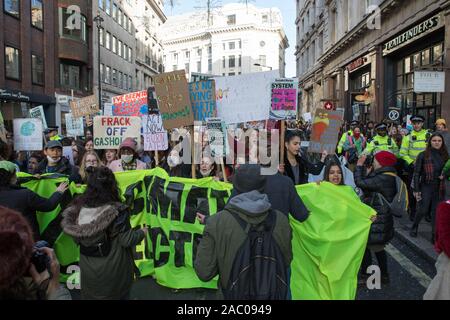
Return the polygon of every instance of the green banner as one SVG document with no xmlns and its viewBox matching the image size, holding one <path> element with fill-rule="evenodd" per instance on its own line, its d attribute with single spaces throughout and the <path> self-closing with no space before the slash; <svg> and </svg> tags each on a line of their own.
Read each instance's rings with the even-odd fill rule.
<svg viewBox="0 0 450 320">
<path fill-rule="evenodd" d="M 197 210 L 200 206 L 213 214 L 223 209 L 232 190 L 231 184 L 216 181 L 212 178 L 198 179 L 171 178 L 163 169 L 158 168 L 152 170 L 121 172 L 115 174 L 123 200 L 131 209 L 131 226 L 139 230 L 144 224 L 149 226 L 149 236 L 134 251 L 135 262 L 140 271 L 142 277 L 152 275 L 160 285 L 176 289 L 200 288 L 217 288 L 217 278 L 207 283 L 198 280 L 193 267 L 193 260 L 204 228 L 196 219 Z M 311 212 L 311 216 L 306 222 L 301 224 L 292 219 L 294 260 L 292 264 L 291 279 L 292 295 L 294 299 L 355 299 L 357 274 L 366 245 L 370 224 L 369 217 L 375 214 L 373 210 L 361 203 L 352 188 L 323 183 L 321 185 L 311 184 L 297 187 L 297 191 Z M 63 233 L 60 226 L 61 218 L 60 212 L 66 208 L 76 195 L 84 192 L 86 186 L 78 186 L 72 183 L 69 190 L 64 196 L 60 206 L 51 213 L 38 213 L 38 220 L 42 239 L 47 240 L 54 248 L 61 265 L 61 281 L 66 281 L 73 271 L 69 266 L 77 265 L 79 258 L 79 249 L 72 239 Z M 55 175 L 45 175 L 40 179 L 24 174 L 19 174 L 21 185 L 30 189 L 48 199 L 62 181 L 67 181 L 66 177 Z"/>
<path fill-rule="evenodd" d="M 293 231 L 293 239 L 292 244 L 294 256 L 291 266 L 291 287 L 293 299 L 304 300 L 347 300 L 355 298 L 357 286 L 357 275 L 361 264 L 369 234 L 371 222 L 370 217 L 376 215 L 375 211 L 361 202 L 352 188 L 345 186 L 336 186 L 323 181 L 319 186 L 314 183 L 297 187 L 297 191 L 307 207 L 311 211 L 310 216 L 304 223 L 300 223 L 291 217 L 290 220 Z"/>
</svg>

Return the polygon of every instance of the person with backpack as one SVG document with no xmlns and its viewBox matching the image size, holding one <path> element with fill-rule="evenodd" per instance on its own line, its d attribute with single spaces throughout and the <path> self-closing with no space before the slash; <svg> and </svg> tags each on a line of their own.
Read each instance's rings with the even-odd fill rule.
<svg viewBox="0 0 450 320">
<path fill-rule="evenodd" d="M 85 193 L 74 200 L 70 206 L 62 213 L 63 217 L 61 225 L 65 233 L 73 238 L 80 247 L 80 258 L 79 262 L 80 272 L 81 294 L 82 299 L 97 300 L 111 300 L 128 299 L 136 270 L 132 248 L 142 242 L 148 231 L 147 227 L 136 230 L 131 229 L 129 208 L 121 202 L 119 191 L 114 174 L 108 167 L 87 167 L 87 188 Z"/>
<path fill-rule="evenodd" d="M 261 165 L 247 164 L 238 167 L 233 178 L 233 186 L 238 194 L 227 204 L 223 210 L 212 216 L 207 220 L 203 235 L 198 246 L 194 266 L 197 276 L 203 281 L 209 281 L 219 274 L 219 290 L 227 300 L 283 300 L 287 298 L 288 292 L 288 271 L 292 258 L 292 232 L 287 215 L 273 210 L 266 194 L 261 193 L 264 189 L 266 182 L 266 177 L 261 175 Z"/>
<path fill-rule="evenodd" d="M 361 134 L 361 130 L 359 126 L 356 126 L 353 131 L 353 135 L 346 135 L 347 138 L 343 146 L 344 154 L 346 159 L 348 163 L 348 167 L 353 173 L 356 168 L 356 163 L 358 159 L 366 148 L 366 138 Z"/>
<path fill-rule="evenodd" d="M 394 237 L 394 228 L 393 213 L 398 214 L 395 210 L 391 210 L 390 204 L 393 203 L 398 192 L 397 188 L 397 184 L 401 182 L 397 176 L 395 166 L 397 159 L 393 153 L 386 151 L 381 151 L 375 154 L 373 162 L 373 171 L 366 176 L 366 168 L 363 166 L 367 159 L 365 155 L 358 160 L 354 178 L 357 187 L 362 189 L 364 196 L 363 202 L 373 208 L 377 212 L 377 216 L 371 227 L 366 250 L 361 267 L 361 279 L 364 283 L 368 276 L 366 273 L 369 266 L 372 265 L 372 251 L 374 251 L 381 271 L 381 281 L 385 284 L 389 283 L 389 275 L 387 265 L 387 256 L 384 247 Z M 406 194 L 403 198 L 404 207 L 406 212 Z"/>
<path fill-rule="evenodd" d="M 435 215 L 437 206 L 440 201 L 444 200 L 445 194 L 445 182 L 442 174 L 445 164 L 449 158 L 443 136 L 439 133 L 433 133 L 427 144 L 426 150 L 418 155 L 415 164 L 412 187 L 417 204 L 417 210 L 414 222 L 410 231 L 410 236 L 417 237 L 418 229 L 420 223 L 424 215 L 430 215 L 432 228 L 432 234 L 431 241 L 434 242 L 435 224 Z"/>
</svg>

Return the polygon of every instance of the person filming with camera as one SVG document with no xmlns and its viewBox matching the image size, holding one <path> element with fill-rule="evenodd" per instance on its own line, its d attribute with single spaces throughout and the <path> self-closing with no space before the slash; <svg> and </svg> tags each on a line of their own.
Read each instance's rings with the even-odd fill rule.
<svg viewBox="0 0 450 320">
<path fill-rule="evenodd" d="M 28 222 L 19 212 L 0 206 L 0 300 L 71 300 L 71 296 L 67 289 L 63 288 L 59 282 L 60 266 L 53 249 L 49 248 L 47 243 L 41 241 L 34 245 L 32 230 Z"/>
</svg>

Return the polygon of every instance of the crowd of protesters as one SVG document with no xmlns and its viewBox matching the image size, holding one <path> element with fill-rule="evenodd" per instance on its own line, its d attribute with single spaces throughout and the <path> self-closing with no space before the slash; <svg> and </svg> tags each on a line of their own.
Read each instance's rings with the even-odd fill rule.
<svg viewBox="0 0 450 320">
<path fill-rule="evenodd" d="M 378 215 L 371 217 L 372 225 L 360 273 L 361 280 L 365 280 L 367 267 L 372 264 L 372 252 L 376 256 L 385 284 L 390 282 L 385 245 L 394 237 L 394 214 L 385 203 L 391 203 L 398 193 L 397 177 L 401 178 L 409 190 L 409 216 L 411 223 L 410 235 L 417 238 L 423 218 L 431 224 L 430 240 L 448 257 L 448 226 L 441 225 L 446 218 L 435 216 L 439 208 L 444 208 L 441 202 L 449 200 L 450 186 L 449 135 L 444 118 L 437 120 L 435 128 L 423 129 L 423 116 L 412 116 L 410 126 L 385 121 L 378 123 L 353 121 L 342 126 L 334 156 L 325 151 L 317 157 L 307 153 L 301 145 L 311 134 L 311 123 L 298 122 L 289 124 L 285 135 L 284 157 L 276 173 L 263 178 L 259 173 L 265 164 L 260 163 L 256 147 L 246 149 L 245 160 L 253 160 L 254 165 L 229 164 L 203 151 L 210 150 L 208 139 L 202 140 L 200 163 L 194 167 L 183 161 L 183 151 L 171 142 L 170 149 L 156 153 L 143 151 L 143 142 L 130 138 L 124 139 L 118 149 L 96 150 L 91 135 L 83 139 L 63 138 L 57 134 L 57 128 L 47 129 L 44 150 L 32 152 L 15 152 L 11 138 L 6 142 L 0 140 L 0 207 L 0 219 L 18 219 L 14 226 L 0 225 L 0 239 L 12 237 L 17 227 L 27 229 L 20 241 L 26 253 L 24 257 L 17 257 L 18 265 L 31 252 L 30 243 L 39 239 L 36 211 L 52 211 L 60 202 L 69 184 L 61 183 L 49 199 L 44 199 L 29 190 L 18 186 L 16 172 L 25 172 L 39 179 L 45 174 L 63 175 L 76 184 L 87 184 L 87 192 L 74 200 L 64 212 L 62 226 L 65 233 L 73 237 L 80 246 L 80 266 L 82 270 L 82 296 L 87 299 L 128 299 L 133 278 L 133 260 L 130 248 L 141 242 L 148 229 L 132 230 L 129 225 L 129 209 L 121 203 L 113 172 L 162 168 L 172 177 L 212 178 L 223 181 L 232 180 L 234 190 L 224 210 L 210 218 L 208 210 L 204 210 L 199 206 L 197 216 L 200 222 L 206 224 L 205 234 L 198 247 L 195 268 L 200 279 L 207 281 L 218 275 L 224 296 L 231 299 L 240 298 L 237 289 L 228 287 L 233 276 L 232 264 L 233 258 L 245 241 L 246 233 L 239 226 L 255 225 L 267 220 L 278 245 L 282 268 L 275 270 L 277 275 L 289 283 L 290 263 L 292 259 L 291 232 L 287 218 L 289 214 L 302 223 L 310 214 L 293 186 L 309 183 L 311 176 L 319 176 L 318 183 L 325 181 L 337 186 L 352 185 L 362 201 L 376 210 Z M 30 297 L 31 293 L 22 289 L 24 278 L 19 275 L 6 281 L 0 271 L 0 297 Z M 46 284 L 46 298 L 66 297 L 55 284 Z M 266 298 L 290 298 L 288 287 L 267 294 Z M 105 235 L 113 240 L 108 247 L 98 246 Z M 232 236 L 223 230 L 224 226 L 241 230 Z M 72 159 L 62 156 L 65 146 L 71 150 Z M 38 274 L 32 270 L 32 279 L 39 288 Z M 240 142 L 235 138 L 227 138 L 234 148 Z M 108 270 L 103 277 L 98 277 L 97 270 Z M 250 141 L 259 139 L 257 133 L 250 136 Z M 274 209 L 277 216 L 273 222 L 270 217 Z M 49 255 L 56 261 L 54 254 L 49 251 Z"/>
</svg>

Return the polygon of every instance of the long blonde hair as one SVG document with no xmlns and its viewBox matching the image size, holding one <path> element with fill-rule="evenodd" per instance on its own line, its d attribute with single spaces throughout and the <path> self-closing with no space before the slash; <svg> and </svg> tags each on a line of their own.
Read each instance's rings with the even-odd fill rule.
<svg viewBox="0 0 450 320">
<path fill-rule="evenodd" d="M 86 181 L 87 179 L 86 164 L 86 160 L 87 156 L 91 155 L 95 157 L 97 161 L 98 165 L 98 167 L 103 166 L 104 166 L 103 162 L 101 160 L 98 155 L 95 151 L 87 151 L 84 155 L 81 162 L 79 173 L 83 181 Z"/>
</svg>

